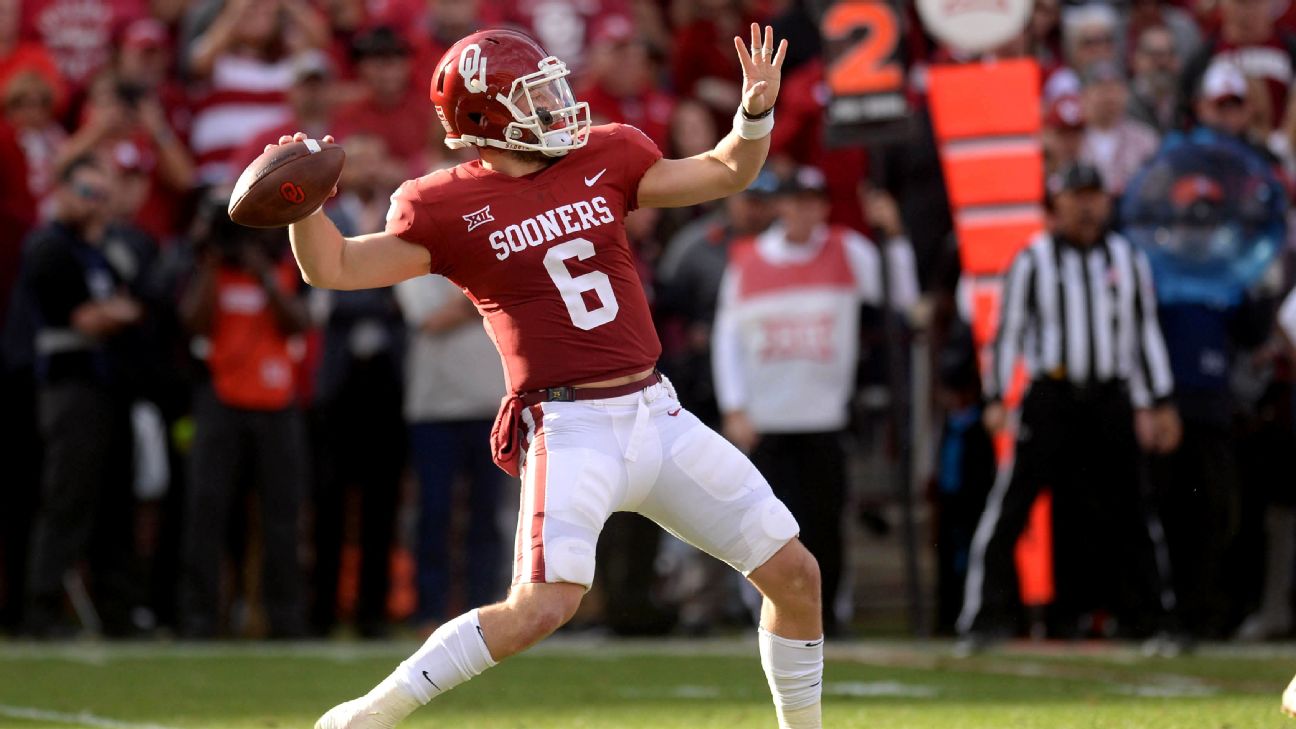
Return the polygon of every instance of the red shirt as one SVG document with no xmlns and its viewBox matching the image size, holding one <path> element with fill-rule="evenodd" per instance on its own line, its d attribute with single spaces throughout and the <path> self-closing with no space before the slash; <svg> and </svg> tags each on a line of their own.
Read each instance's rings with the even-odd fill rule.
<svg viewBox="0 0 1296 729">
<path fill-rule="evenodd" d="M 681 96 L 692 96 L 698 81 L 705 78 L 713 77 L 740 83 L 742 79 L 742 71 L 730 37 L 721 33 L 710 19 L 700 19 L 677 29 L 674 35 L 671 57 L 671 75 L 674 87 Z M 748 25 L 743 24 L 744 32 Z"/>
<path fill-rule="evenodd" d="M 376 134 L 384 139 L 393 158 L 406 163 L 409 174 L 417 174 L 427 169 L 425 162 L 431 126 L 434 122 L 431 104 L 427 103 L 427 88 L 421 91 L 411 88 L 407 93 L 404 100 L 393 107 L 381 107 L 373 99 L 365 99 L 343 108 L 336 116 L 336 125 L 338 140 L 345 142 L 346 135 L 358 133 Z"/>
<path fill-rule="evenodd" d="M 37 206 L 28 184 L 27 161 L 12 128 L 0 119 L 0 188 L 6 192 L 0 199 L 0 323 L 5 321 L 4 316 L 10 301 L 10 295 L 20 267 L 23 239 L 36 221 Z"/>
<path fill-rule="evenodd" d="M 515 393 L 548 387 L 580 384 L 628 375 L 653 367 L 662 351 L 625 231 L 624 217 L 637 207 L 637 189 L 644 172 L 663 156 L 651 140 L 633 127 L 613 124 L 593 127 L 587 145 L 568 154 L 540 172 L 519 179 L 491 171 L 475 160 L 404 183 L 394 196 L 386 232 L 427 248 L 431 255 L 430 272 L 443 275 L 462 287 L 475 303 L 502 358 L 508 390 Z"/>
<path fill-rule="evenodd" d="M 619 97 L 606 90 L 601 85 L 595 84 L 582 90 L 577 96 L 578 100 L 589 103 L 592 115 L 596 122 L 613 122 L 633 125 L 642 131 L 660 148 L 669 148 L 670 142 L 669 132 L 671 119 L 675 105 L 671 96 L 654 89 L 649 89 L 638 95 Z"/>
<path fill-rule="evenodd" d="M 266 292 L 253 276 L 240 269 L 222 267 L 217 276 L 217 300 L 211 335 L 211 349 L 208 360 L 213 386 L 219 400 L 227 406 L 255 410 L 280 410 L 292 404 L 295 396 L 295 364 L 289 350 L 289 337 L 280 331 Z M 292 260 L 286 259 L 278 265 L 275 274 L 284 290 L 294 290 L 301 281 Z"/>
<path fill-rule="evenodd" d="M 147 3 L 142 0 L 23 0 L 20 4 L 22 20 L 20 33 L 24 40 L 35 41 L 49 50 L 64 78 L 79 88 L 88 83 L 92 74 L 107 64 L 113 50 L 113 43 L 122 29 L 132 21 L 147 15 Z"/>
</svg>

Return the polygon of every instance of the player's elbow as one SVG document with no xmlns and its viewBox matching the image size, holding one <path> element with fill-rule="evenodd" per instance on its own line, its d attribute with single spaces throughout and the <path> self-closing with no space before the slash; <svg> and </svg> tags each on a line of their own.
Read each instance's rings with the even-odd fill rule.
<svg viewBox="0 0 1296 729">
<path fill-rule="evenodd" d="M 329 276 L 324 274 L 320 269 L 300 263 L 299 268 L 303 281 L 307 284 L 315 288 L 324 289 L 340 289 L 339 282 L 335 276 Z"/>
<path fill-rule="evenodd" d="M 726 197 L 738 194 L 744 192 L 755 180 L 760 171 L 759 167 L 751 170 L 738 169 L 733 171 L 729 178 L 727 188 L 725 194 Z"/>
</svg>

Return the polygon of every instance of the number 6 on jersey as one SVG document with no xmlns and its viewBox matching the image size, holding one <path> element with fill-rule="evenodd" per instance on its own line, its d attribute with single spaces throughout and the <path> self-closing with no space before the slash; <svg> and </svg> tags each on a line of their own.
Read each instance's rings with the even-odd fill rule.
<svg viewBox="0 0 1296 729">
<path fill-rule="evenodd" d="M 602 271 L 592 271 L 573 277 L 564 262 L 572 258 L 583 261 L 593 256 L 596 252 L 593 242 L 583 238 L 576 238 L 549 248 L 544 258 L 544 265 L 564 302 L 574 325 L 583 330 L 590 330 L 614 320 L 620 308 L 615 298 L 610 278 Z M 592 290 L 601 302 L 599 307 L 590 310 L 583 294 Z"/>
</svg>

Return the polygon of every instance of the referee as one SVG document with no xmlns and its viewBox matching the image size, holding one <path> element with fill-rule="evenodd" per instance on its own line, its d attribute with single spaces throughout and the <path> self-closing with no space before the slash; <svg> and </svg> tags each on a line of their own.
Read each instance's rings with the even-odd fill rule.
<svg viewBox="0 0 1296 729">
<path fill-rule="evenodd" d="M 1096 168 L 1077 163 L 1049 177 L 1050 230 L 1038 236 L 1015 257 L 1006 279 L 999 330 L 985 381 L 987 428 L 999 433 L 1007 421 L 1001 400 L 1020 357 L 1031 382 L 1021 408 L 1014 459 L 1003 465 L 973 538 L 964 602 L 957 626 L 969 649 L 1013 633 L 1012 611 L 1017 599 L 1014 548 L 1037 494 L 1045 487 L 1053 490 L 1057 607 L 1076 611 L 1055 616 L 1063 631 L 1076 629 L 1082 609 L 1105 607 L 1133 620 L 1135 633 L 1153 626 L 1137 623 L 1169 607 L 1161 594 L 1152 541 L 1139 495 L 1138 450 L 1169 452 L 1177 446 L 1180 431 L 1177 413 L 1169 403 L 1174 383 L 1159 323 L 1148 261 L 1128 241 L 1107 229 L 1112 207 Z"/>
</svg>

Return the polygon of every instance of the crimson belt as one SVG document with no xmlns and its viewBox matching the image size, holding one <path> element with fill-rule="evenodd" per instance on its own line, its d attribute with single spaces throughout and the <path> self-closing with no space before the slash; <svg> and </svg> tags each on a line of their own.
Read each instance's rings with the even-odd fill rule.
<svg viewBox="0 0 1296 729">
<path fill-rule="evenodd" d="M 575 387 L 567 386 L 547 388 L 520 393 L 519 397 L 524 406 L 528 407 L 543 402 L 567 402 L 618 397 L 635 393 L 660 382 L 662 378 L 659 372 L 655 370 L 652 373 L 638 380 L 621 385 L 606 387 Z"/>
</svg>

